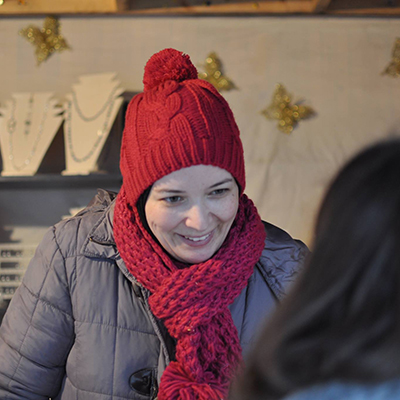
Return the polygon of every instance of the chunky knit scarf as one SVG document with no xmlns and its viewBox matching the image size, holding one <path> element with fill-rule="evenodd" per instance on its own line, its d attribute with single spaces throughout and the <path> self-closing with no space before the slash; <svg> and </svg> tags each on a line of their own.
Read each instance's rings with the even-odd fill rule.
<svg viewBox="0 0 400 400">
<path fill-rule="evenodd" d="M 218 400 L 226 398 L 230 382 L 241 363 L 241 348 L 237 332 L 228 307 L 245 287 L 264 246 L 265 233 L 261 220 L 253 203 L 245 195 L 241 196 L 238 213 L 226 240 L 214 257 L 202 263 L 192 265 L 180 270 L 143 227 L 136 208 L 128 205 L 124 188 L 117 197 L 114 218 L 114 234 L 118 250 L 128 269 L 139 282 L 150 291 L 149 304 L 154 315 L 163 321 L 170 335 L 176 339 L 176 361 L 171 361 L 161 377 L 158 400 Z"/>
</svg>

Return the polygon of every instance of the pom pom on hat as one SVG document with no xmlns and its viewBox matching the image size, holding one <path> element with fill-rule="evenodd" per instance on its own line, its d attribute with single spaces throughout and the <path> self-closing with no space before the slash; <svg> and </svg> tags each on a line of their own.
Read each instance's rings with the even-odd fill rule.
<svg viewBox="0 0 400 400">
<path fill-rule="evenodd" d="M 155 54 L 150 58 L 145 67 L 143 82 L 145 91 L 150 90 L 169 80 L 180 82 L 191 79 L 198 79 L 198 74 L 188 55 L 174 49 L 168 48 L 170 49 L 165 49 Z"/>
<path fill-rule="evenodd" d="M 174 171 L 196 165 L 212 165 L 226 170 L 235 178 L 241 194 L 245 189 L 244 155 L 239 130 L 228 103 L 210 83 L 198 78 L 197 72 L 188 55 L 173 49 L 165 49 L 153 55 L 146 64 L 144 75 L 144 92 L 137 95 L 132 99 L 127 109 L 121 149 L 120 168 L 123 178 L 123 184 L 129 205 L 135 206 L 141 194 L 158 180 Z"/>
</svg>

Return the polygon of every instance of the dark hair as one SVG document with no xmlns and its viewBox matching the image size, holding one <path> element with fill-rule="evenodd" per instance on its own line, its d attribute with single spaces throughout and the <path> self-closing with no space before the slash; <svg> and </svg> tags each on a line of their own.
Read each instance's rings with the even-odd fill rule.
<svg viewBox="0 0 400 400">
<path fill-rule="evenodd" d="M 322 204 L 317 220 L 313 250 L 301 275 L 288 296 L 279 307 L 267 324 L 248 362 L 247 368 L 238 385 L 235 399 L 279 399 L 292 392 L 306 386 L 332 380 L 364 382 L 381 381 L 400 376 L 400 275 L 400 140 L 391 140 L 373 145 L 357 155 L 340 172 L 331 185 Z"/>
</svg>

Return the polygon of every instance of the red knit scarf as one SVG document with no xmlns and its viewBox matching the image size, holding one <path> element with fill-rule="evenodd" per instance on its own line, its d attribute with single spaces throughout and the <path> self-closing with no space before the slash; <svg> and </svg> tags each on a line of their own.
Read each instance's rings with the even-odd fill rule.
<svg viewBox="0 0 400 400">
<path fill-rule="evenodd" d="M 241 292 L 246 285 L 261 254 L 264 245 L 265 233 L 261 220 L 253 203 L 246 195 L 241 196 L 237 216 L 225 241 L 218 252 L 211 259 L 180 270 L 143 227 L 136 208 L 127 205 L 124 187 L 116 199 L 114 219 L 114 234 L 118 250 L 128 269 L 137 280 L 150 291 L 149 304 L 154 315 L 163 321 L 170 335 L 176 339 L 176 361 L 171 361 L 161 377 L 158 400 L 220 400 L 226 397 L 230 382 L 241 363 L 241 350 L 237 330 L 234 324 L 228 307 Z"/>
</svg>

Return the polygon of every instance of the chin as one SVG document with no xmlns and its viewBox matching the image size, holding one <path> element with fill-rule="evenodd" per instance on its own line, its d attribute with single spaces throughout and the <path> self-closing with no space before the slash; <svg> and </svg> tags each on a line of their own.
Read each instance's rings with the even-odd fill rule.
<svg viewBox="0 0 400 400">
<path fill-rule="evenodd" d="M 194 255 L 192 256 L 185 256 L 179 257 L 179 260 L 185 263 L 194 264 L 198 264 L 206 261 L 212 257 L 212 255 L 206 255 L 202 256 L 198 255 Z"/>
</svg>

